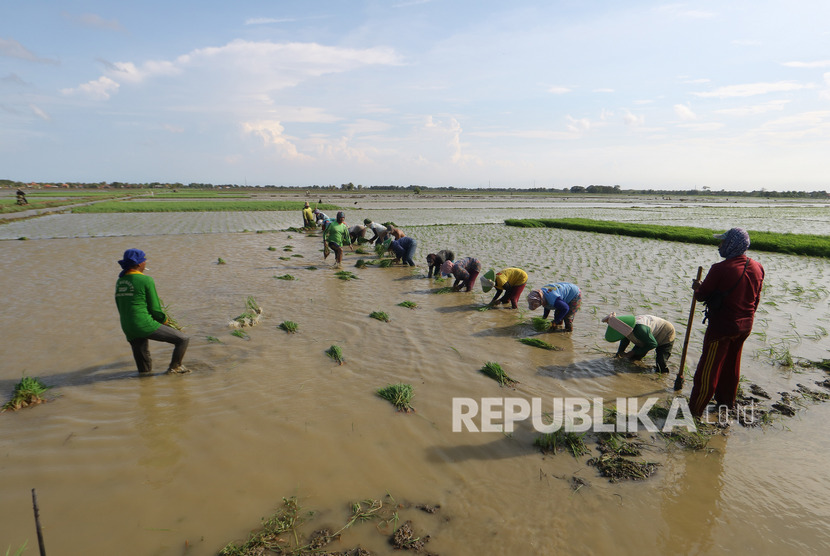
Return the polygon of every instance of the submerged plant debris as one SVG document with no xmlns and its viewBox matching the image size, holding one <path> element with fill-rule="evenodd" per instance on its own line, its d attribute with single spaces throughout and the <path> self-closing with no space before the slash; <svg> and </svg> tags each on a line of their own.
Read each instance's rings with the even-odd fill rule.
<svg viewBox="0 0 830 556">
<path fill-rule="evenodd" d="M 606 452 L 597 457 L 589 459 L 587 463 L 596 467 L 600 473 L 601 476 L 609 478 L 610 482 L 614 483 L 624 480 L 642 480 L 646 479 L 654 474 L 659 464 L 655 462 L 639 461 L 628 459 L 613 452 Z"/>
</svg>

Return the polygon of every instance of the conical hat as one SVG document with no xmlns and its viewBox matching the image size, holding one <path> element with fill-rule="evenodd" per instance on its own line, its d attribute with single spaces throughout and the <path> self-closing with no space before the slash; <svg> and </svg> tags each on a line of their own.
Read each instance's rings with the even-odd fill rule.
<svg viewBox="0 0 830 556">
<path fill-rule="evenodd" d="M 620 315 L 622 316 L 610 317 L 608 321 L 608 326 L 605 335 L 605 340 L 609 342 L 617 342 L 628 336 L 633 331 L 633 327 L 635 324 L 635 315 Z"/>
<path fill-rule="evenodd" d="M 495 273 L 492 269 L 485 273 L 484 276 L 480 279 L 483 291 L 486 293 L 490 291 L 494 285 L 495 281 Z"/>
</svg>

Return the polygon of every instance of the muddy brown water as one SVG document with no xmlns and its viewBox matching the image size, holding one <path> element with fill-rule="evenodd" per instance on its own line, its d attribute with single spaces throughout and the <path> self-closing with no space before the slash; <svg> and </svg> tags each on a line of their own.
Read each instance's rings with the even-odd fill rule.
<svg viewBox="0 0 830 556">
<path fill-rule="evenodd" d="M 241 540 L 287 496 L 297 495 L 303 507 L 320 511 L 314 523 L 337 528 L 347 520 L 349 501 L 393 495 L 396 500 L 442 506 L 438 514 L 411 514 L 416 530 L 433 535 L 427 549 L 440 554 L 769 553 L 824 553 L 830 548 L 827 404 L 804 404 L 796 416 L 764 429 L 731 428 L 704 452 L 688 452 L 655 439 L 643 457 L 661 463 L 656 476 L 644 482 L 611 484 L 580 458 L 541 455 L 531 444 L 536 435 L 528 421 L 511 434 L 451 432 L 453 397 L 598 398 L 670 396 L 673 380 L 646 372 L 653 357 L 636 366 L 613 360 L 599 319 L 610 310 L 659 314 L 675 322 L 681 339 L 688 310 L 688 284 L 697 267 L 718 261 L 713 248 L 562 231 L 515 229 L 490 225 L 412 227 L 408 232 L 419 241 L 416 269 L 353 268 L 360 255 L 346 252 L 344 267 L 361 279 L 340 281 L 319 254 L 319 239 L 295 233 L 214 233 L 1 241 L 3 302 L 0 392 L 5 400 L 24 373 L 52 385 L 49 403 L 0 417 L 0 549 L 36 545 L 30 489 L 37 489 L 46 547 L 49 554 L 214 554 L 230 541 Z M 829 264 L 825 260 L 752 253 L 767 269 L 766 289 L 755 333 L 745 345 L 742 374 L 772 394 L 825 378 L 824 372 L 778 368 L 767 356 L 771 348 L 789 348 L 798 358 L 827 358 Z M 564 349 L 555 353 L 521 345 L 516 339 L 533 334 L 527 309 L 477 311 L 490 296 L 481 292 L 435 295 L 436 283 L 426 279 L 425 253 L 444 248 L 483 259 L 486 267 L 514 265 L 528 269 L 531 286 L 566 279 L 582 285 L 585 299 L 573 333 L 539 336 Z M 145 249 L 160 295 L 193 338 L 186 359 L 191 375 L 137 377 L 114 307 L 113 288 L 119 256 L 128 246 Z M 373 392 L 399 380 L 414 385 L 416 414 L 400 414 Z M 227 321 L 242 312 L 249 294 L 266 310 L 247 341 L 230 335 Z M 392 550 L 370 523 L 347 530 L 339 547 L 361 546 L 383 554 Z M 487 361 L 497 361 L 519 384 L 515 390 L 503 389 L 476 371 Z M 698 313 L 688 356 L 696 364 L 703 331 Z M 157 373 L 165 370 L 170 348 L 153 344 Z M 346 363 L 340 367 L 323 353 L 333 343 L 342 347 Z M 176 215 L 148 216 L 163 230 L 176 228 Z M 298 322 L 299 332 L 291 336 L 276 327 L 284 319 Z M 392 322 L 382 323 L 367 316 L 376 309 L 389 313 Z M 570 486 L 574 475 L 589 482 L 575 493 Z M 404 300 L 416 301 L 416 310 L 396 306 Z M 677 369 L 680 341 L 669 364 Z M 288 272 L 296 281 L 275 280 Z"/>
</svg>

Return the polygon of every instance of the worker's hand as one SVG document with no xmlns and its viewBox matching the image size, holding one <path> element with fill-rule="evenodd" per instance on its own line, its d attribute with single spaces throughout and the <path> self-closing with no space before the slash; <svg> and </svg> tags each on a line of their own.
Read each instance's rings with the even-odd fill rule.
<svg viewBox="0 0 830 556">
<path fill-rule="evenodd" d="M 619 351 L 613 356 L 616 358 L 621 358 L 625 356 L 625 353 L 623 352 L 619 352 Z"/>
<path fill-rule="evenodd" d="M 701 283 L 699 280 L 695 279 L 694 279 L 692 283 L 692 288 L 695 292 L 696 291 L 700 288 Z"/>
</svg>

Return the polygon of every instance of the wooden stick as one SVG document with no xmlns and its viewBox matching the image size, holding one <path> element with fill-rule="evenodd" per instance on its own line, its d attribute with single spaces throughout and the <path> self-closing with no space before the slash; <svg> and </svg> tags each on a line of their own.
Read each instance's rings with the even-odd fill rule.
<svg viewBox="0 0 830 556">
<path fill-rule="evenodd" d="M 678 373 L 675 381 L 674 390 L 678 391 L 682 390 L 684 382 L 684 372 L 686 356 L 694 317 L 694 313 L 696 304 L 696 300 L 694 292 L 693 292 L 691 304 L 681 356 Z M 696 281 L 700 282 L 702 275 L 703 267 L 699 265 L 698 269 Z"/>
<path fill-rule="evenodd" d="M 34 515 L 36 524 L 36 528 L 38 541 L 40 554 L 42 556 L 46 556 L 41 526 L 39 518 L 39 511 L 37 503 L 36 491 L 32 487 L 32 495 Z"/>
</svg>

